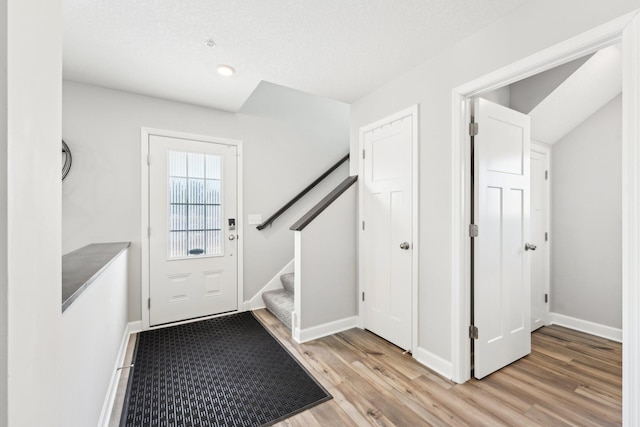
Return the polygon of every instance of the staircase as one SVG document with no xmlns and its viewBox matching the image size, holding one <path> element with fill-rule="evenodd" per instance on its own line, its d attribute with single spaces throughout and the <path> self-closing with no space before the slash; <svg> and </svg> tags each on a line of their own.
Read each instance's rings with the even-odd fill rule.
<svg viewBox="0 0 640 427">
<path fill-rule="evenodd" d="M 262 292 L 261 296 L 268 310 L 290 329 L 292 329 L 292 315 L 295 307 L 294 296 L 294 273 L 280 274 L 280 278 L 283 288 Z M 298 234 L 319 215 L 324 211 L 357 181 L 357 176 L 348 176 L 344 180 L 293 225 L 289 229 Z M 350 159 L 348 153 L 320 176 L 296 195 L 262 223 L 256 226 L 257 230 L 262 230 L 270 226 L 277 219 L 342 165 Z M 342 281 L 338 281 L 333 287 L 311 281 L 312 289 L 318 289 L 318 286 L 322 286 L 320 294 L 328 300 L 332 297 L 334 291 L 341 296 L 346 288 L 342 285 Z M 348 218 L 350 214 L 355 218 L 355 212 L 350 206 L 343 203 L 341 208 L 344 213 L 341 217 Z M 300 319 L 301 314 L 297 312 L 296 329 L 299 330 L 300 324 L 304 322 Z M 292 336 L 299 342 L 300 331 L 292 330 Z M 273 279 L 265 286 L 270 289 L 274 286 Z M 300 288 L 298 298 L 304 298 L 304 293 Z M 282 271 L 290 271 L 291 266 L 287 265 Z M 314 317 L 312 309 L 310 317 L 317 321 L 318 316 Z M 256 303 L 257 296 L 251 299 L 252 304 Z M 303 275 L 299 273 L 298 281 L 302 281 Z M 343 167 L 343 173 L 348 173 L 348 169 Z M 349 229 L 349 235 L 354 234 L 353 230 Z M 343 320 L 339 319 L 330 319 L 327 321 Z M 356 207 L 355 197 L 352 202 Z M 316 310 L 324 310 L 321 306 Z M 313 295 L 313 291 L 308 294 Z"/>
<path fill-rule="evenodd" d="M 282 289 L 267 291 L 262 294 L 262 297 L 268 310 L 273 314 L 286 326 L 291 330 L 292 315 L 294 308 L 294 273 L 288 273 L 280 276 L 283 287 Z"/>
</svg>

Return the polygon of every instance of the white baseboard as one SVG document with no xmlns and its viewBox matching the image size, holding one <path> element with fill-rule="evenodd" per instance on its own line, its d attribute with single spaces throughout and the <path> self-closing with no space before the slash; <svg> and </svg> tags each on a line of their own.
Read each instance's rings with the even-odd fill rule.
<svg viewBox="0 0 640 427">
<path fill-rule="evenodd" d="M 448 379 L 451 379 L 453 371 L 451 362 L 440 357 L 430 352 L 423 348 L 418 347 L 416 351 L 413 353 L 413 357 L 419 362 L 425 366 Z"/>
<path fill-rule="evenodd" d="M 142 321 L 135 321 L 127 324 L 124 330 L 118 354 L 113 371 L 112 376 L 104 402 L 99 421 L 98 426 L 103 427 L 108 427 L 115 400 L 120 379 L 121 371 L 117 368 L 123 366 L 129 340 L 131 334 L 139 332 L 142 330 Z"/>
<path fill-rule="evenodd" d="M 262 298 L 262 294 L 267 291 L 274 290 L 282 288 L 282 284 L 280 280 L 281 275 L 294 272 L 294 260 L 292 260 L 288 263 L 253 297 L 248 301 L 244 302 L 244 311 L 255 310 L 265 308 L 264 300 L 263 302 Z"/>
<path fill-rule="evenodd" d="M 300 344 L 347 330 L 356 327 L 358 323 L 358 317 L 356 316 L 345 318 L 309 328 L 303 329 L 299 328 L 294 322 L 293 335 L 294 340 Z"/>
<path fill-rule="evenodd" d="M 142 332 L 142 322 L 140 319 L 139 321 L 129 322 L 127 326 L 128 335 L 127 336 L 133 333 L 137 333 Z"/>
<path fill-rule="evenodd" d="M 618 342 L 622 342 L 622 329 L 615 328 L 580 319 L 556 313 L 549 313 L 549 317 L 550 323 L 576 330 Z"/>
</svg>

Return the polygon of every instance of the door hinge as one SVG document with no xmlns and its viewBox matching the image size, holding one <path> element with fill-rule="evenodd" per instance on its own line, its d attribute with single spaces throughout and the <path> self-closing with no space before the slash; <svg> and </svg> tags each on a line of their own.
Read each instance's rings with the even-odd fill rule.
<svg viewBox="0 0 640 427">
<path fill-rule="evenodd" d="M 544 236 L 545 240 L 546 243 L 548 240 L 548 232 L 545 232 Z"/>
<path fill-rule="evenodd" d="M 148 299 L 148 306 L 149 310 L 151 306 L 151 301 L 149 297 Z"/>
<path fill-rule="evenodd" d="M 364 160 L 366 156 L 365 154 L 365 150 L 363 148 L 362 153 L 362 159 Z"/>
<path fill-rule="evenodd" d="M 544 302 L 547 303 L 548 303 L 548 294 L 545 293 L 544 298 Z"/>
<path fill-rule="evenodd" d="M 470 327 L 469 325 L 469 338 L 474 339 L 478 339 L 478 328 L 475 326 L 471 325 Z"/>
<path fill-rule="evenodd" d="M 362 300 L 364 303 L 365 299 L 365 292 L 362 292 Z"/>
<path fill-rule="evenodd" d="M 478 225 L 472 224 L 470 224 L 469 227 L 469 236 L 473 238 L 478 236 Z"/>
<path fill-rule="evenodd" d="M 365 221 L 362 221 L 362 229 L 364 232 L 365 228 Z"/>
<path fill-rule="evenodd" d="M 478 132 L 479 128 L 478 123 L 470 123 L 469 126 L 469 134 L 470 136 L 474 136 L 478 135 Z"/>
<path fill-rule="evenodd" d="M 546 170 L 545 173 L 545 180 L 548 180 L 548 174 L 549 176 L 548 171 L 549 170 Z"/>
<path fill-rule="evenodd" d="M 150 155 L 147 155 L 146 162 L 147 160 L 147 165 L 150 165 Z"/>
</svg>

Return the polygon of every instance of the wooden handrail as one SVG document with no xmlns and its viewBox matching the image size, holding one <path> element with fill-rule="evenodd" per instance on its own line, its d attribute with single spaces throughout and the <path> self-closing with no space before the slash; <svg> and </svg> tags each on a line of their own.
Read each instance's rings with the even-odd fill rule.
<svg viewBox="0 0 640 427">
<path fill-rule="evenodd" d="M 299 220 L 295 224 L 290 227 L 290 230 L 297 231 L 301 231 L 308 225 L 322 212 L 329 206 L 352 185 L 357 181 L 358 177 L 357 175 L 353 176 L 349 176 L 321 201 L 317 204 Z"/>
<path fill-rule="evenodd" d="M 256 227 L 258 230 L 262 230 L 273 223 L 276 219 L 280 216 L 310 191 L 321 182 L 341 165 L 349 159 L 349 154 L 347 154 L 315 180 L 309 185 L 305 188 L 265 221 L 261 224 Z"/>
</svg>

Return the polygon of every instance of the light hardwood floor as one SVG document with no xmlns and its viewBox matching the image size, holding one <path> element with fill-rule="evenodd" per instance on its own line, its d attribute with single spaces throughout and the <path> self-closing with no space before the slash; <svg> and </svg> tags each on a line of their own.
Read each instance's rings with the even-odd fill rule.
<svg viewBox="0 0 640 427">
<path fill-rule="evenodd" d="M 300 345 L 292 340 L 289 330 L 267 311 L 258 309 L 256 316 L 316 378 L 332 394 L 333 399 L 281 422 L 277 426 L 449 426 L 598 426 L 621 425 L 621 344 L 557 326 L 544 327 L 532 334 L 532 354 L 479 381 L 473 380 L 461 385 L 453 383 L 421 365 L 401 350 L 369 332 L 355 329 Z M 123 395 L 114 408 L 114 418 L 119 418 Z"/>
</svg>

